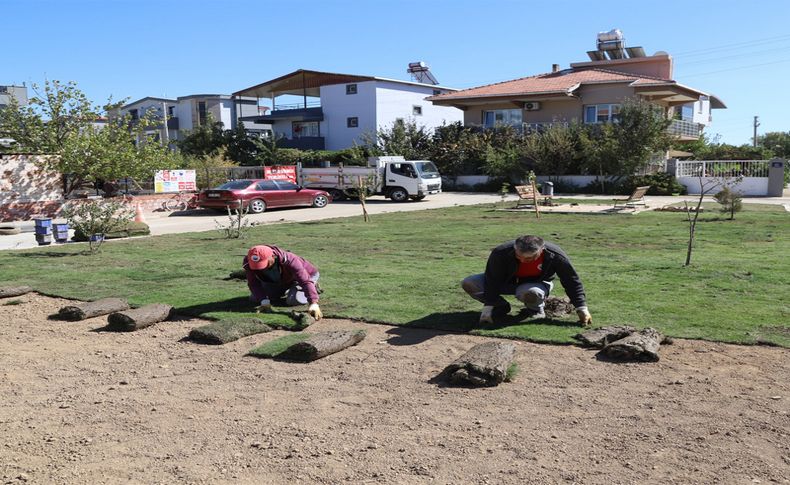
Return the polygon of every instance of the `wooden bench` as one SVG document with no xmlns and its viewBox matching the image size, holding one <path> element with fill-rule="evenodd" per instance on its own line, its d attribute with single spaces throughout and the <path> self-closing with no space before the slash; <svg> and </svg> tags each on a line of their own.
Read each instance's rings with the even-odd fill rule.
<svg viewBox="0 0 790 485">
<path fill-rule="evenodd" d="M 539 192 L 533 182 L 528 185 L 520 185 L 515 187 L 517 193 L 519 197 L 515 208 L 519 208 L 523 206 L 538 206 L 538 199 L 542 199 L 543 205 L 550 205 L 552 196 L 550 195 L 544 195 Z"/>
<path fill-rule="evenodd" d="M 631 195 L 626 199 L 614 199 L 614 209 L 618 208 L 618 206 L 622 206 L 624 208 L 633 208 L 635 209 L 637 205 L 641 205 L 647 207 L 644 197 L 645 197 L 647 191 L 649 190 L 650 186 L 644 186 L 640 187 L 637 187 Z"/>
</svg>

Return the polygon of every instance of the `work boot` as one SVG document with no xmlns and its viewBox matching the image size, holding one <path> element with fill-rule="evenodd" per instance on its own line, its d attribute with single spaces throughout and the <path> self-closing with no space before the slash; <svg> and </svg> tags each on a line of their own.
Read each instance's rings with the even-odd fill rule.
<svg viewBox="0 0 790 485">
<path fill-rule="evenodd" d="M 523 309 L 522 310 L 522 314 L 528 318 L 537 319 L 547 318 L 546 317 L 545 311 L 542 309 L 536 310 L 525 308 Z"/>
<path fill-rule="evenodd" d="M 492 312 L 492 316 L 496 318 L 505 316 L 509 314 L 511 310 L 511 307 L 509 303 L 505 303 L 504 305 L 499 306 L 495 306 Z"/>
</svg>

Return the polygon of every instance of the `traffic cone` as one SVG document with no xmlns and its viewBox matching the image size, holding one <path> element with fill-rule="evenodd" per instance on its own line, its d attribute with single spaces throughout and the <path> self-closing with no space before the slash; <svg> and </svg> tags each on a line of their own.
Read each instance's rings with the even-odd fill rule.
<svg viewBox="0 0 790 485">
<path fill-rule="evenodd" d="M 134 221 L 137 222 L 144 223 L 146 222 L 143 213 L 142 208 L 140 203 L 138 202 L 136 206 Z"/>
</svg>

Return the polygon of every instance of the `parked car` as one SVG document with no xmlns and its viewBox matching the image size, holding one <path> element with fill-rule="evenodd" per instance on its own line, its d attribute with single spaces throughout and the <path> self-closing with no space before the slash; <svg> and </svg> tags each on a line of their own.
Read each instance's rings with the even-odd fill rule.
<svg viewBox="0 0 790 485">
<path fill-rule="evenodd" d="M 252 213 L 261 213 L 270 208 L 300 206 L 325 207 L 331 200 L 329 194 L 324 190 L 307 189 L 289 181 L 261 179 L 245 179 L 227 182 L 215 188 L 203 190 L 199 195 L 197 205 L 202 208 L 221 210 L 233 209 L 238 208 L 240 204 Z"/>
</svg>

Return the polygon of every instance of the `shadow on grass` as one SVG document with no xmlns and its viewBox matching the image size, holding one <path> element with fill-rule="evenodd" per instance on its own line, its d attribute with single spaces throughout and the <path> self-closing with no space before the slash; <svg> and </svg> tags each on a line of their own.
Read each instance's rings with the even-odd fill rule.
<svg viewBox="0 0 790 485">
<path fill-rule="evenodd" d="M 434 313 L 406 323 L 402 326 L 409 327 L 433 329 L 454 332 L 467 332 L 475 330 L 495 330 L 521 324 L 538 324 L 568 327 L 577 327 L 579 323 L 570 321 L 550 318 L 532 319 L 523 311 L 496 318 L 494 324 L 479 324 L 480 313 L 475 311 L 465 311 L 462 312 Z"/>
<path fill-rule="evenodd" d="M 42 259 L 43 258 L 53 258 L 73 256 L 83 256 L 87 253 L 85 251 L 75 252 L 63 252 L 48 251 L 44 252 L 31 252 L 17 253 L 13 255 L 17 257 Z"/>
</svg>

